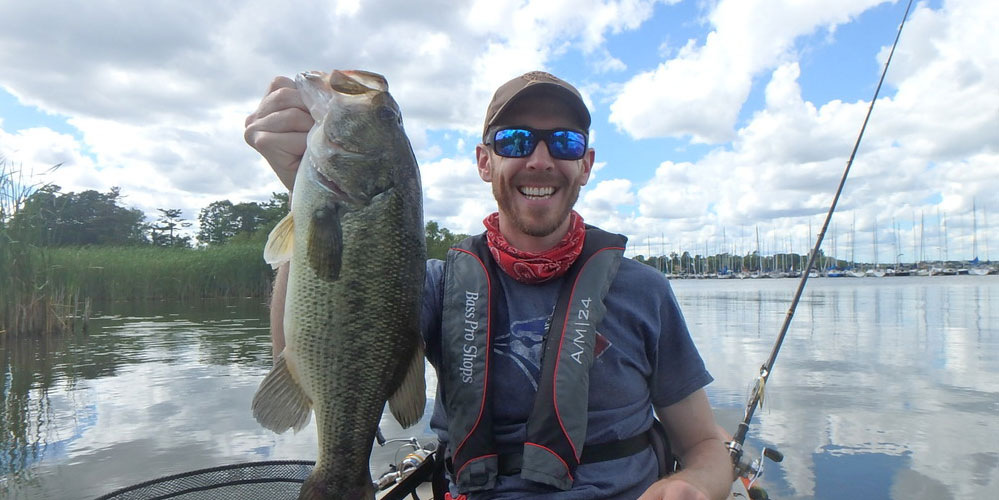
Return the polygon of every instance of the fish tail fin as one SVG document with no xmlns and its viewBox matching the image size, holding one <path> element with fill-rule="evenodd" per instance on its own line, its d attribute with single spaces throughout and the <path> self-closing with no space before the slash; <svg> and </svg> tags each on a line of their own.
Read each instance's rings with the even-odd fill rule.
<svg viewBox="0 0 999 500">
<path fill-rule="evenodd" d="M 391 413 L 404 429 L 417 423 L 424 414 L 426 402 L 426 392 L 424 352 L 422 339 L 419 339 L 414 350 L 413 355 L 406 369 L 405 376 L 388 401 Z"/>
<path fill-rule="evenodd" d="M 374 499 L 375 491 L 370 476 L 355 484 L 339 484 L 334 487 L 334 481 L 317 467 L 305 480 L 300 490 L 299 500 L 323 500 L 334 499 L 365 500 Z"/>
<path fill-rule="evenodd" d="M 290 428 L 297 432 L 303 428 L 309 422 L 312 403 L 295 379 L 283 353 L 278 356 L 274 367 L 261 383 L 253 399 L 251 407 L 254 418 L 264 427 L 278 433 L 282 433 Z"/>
</svg>

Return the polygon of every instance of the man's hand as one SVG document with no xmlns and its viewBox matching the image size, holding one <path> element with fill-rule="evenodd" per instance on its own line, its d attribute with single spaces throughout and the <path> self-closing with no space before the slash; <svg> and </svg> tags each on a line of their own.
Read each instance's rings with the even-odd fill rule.
<svg viewBox="0 0 999 500">
<path fill-rule="evenodd" d="M 279 76 L 272 81 L 266 94 L 255 111 L 246 118 L 244 136 L 246 142 L 264 157 L 284 185 L 291 191 L 294 186 L 295 177 L 306 148 L 307 136 L 314 122 L 304 103 L 294 81 L 288 78 Z M 285 346 L 283 323 L 285 298 L 288 278 L 288 265 L 284 264 L 278 271 L 270 305 L 272 342 L 275 359 Z"/>
<path fill-rule="evenodd" d="M 260 103 L 256 111 L 246 118 L 244 136 L 246 142 L 264 157 L 284 185 L 292 191 L 297 170 L 306 149 L 306 137 L 314 122 L 304 104 L 293 80 L 279 76 L 272 81 L 267 93 Z"/>
<path fill-rule="evenodd" d="M 693 485 L 685 481 L 681 475 L 677 473 L 654 483 L 640 496 L 638 500 L 710 500 L 710 498 L 702 491 Z"/>
<path fill-rule="evenodd" d="M 664 408 L 656 408 L 657 415 L 663 423 L 671 443 L 681 459 L 682 470 L 652 484 L 639 500 L 713 500 L 727 498 L 735 475 L 728 452 L 724 444 L 726 436 L 723 430 L 716 425 L 705 391 L 701 388 L 682 400 Z"/>
</svg>

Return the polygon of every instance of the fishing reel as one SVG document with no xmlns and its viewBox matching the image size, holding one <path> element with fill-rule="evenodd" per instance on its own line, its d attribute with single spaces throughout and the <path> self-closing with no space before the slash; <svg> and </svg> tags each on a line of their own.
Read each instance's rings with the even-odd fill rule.
<svg viewBox="0 0 999 500">
<path fill-rule="evenodd" d="M 415 437 L 386 440 L 382 438 L 378 439 L 379 446 L 383 446 L 393 443 L 401 443 L 397 451 L 394 463 L 389 464 L 389 469 L 373 482 L 377 491 L 384 491 L 400 483 L 421 467 L 436 450 L 435 444 L 422 445 Z M 399 459 L 399 454 L 407 448 L 411 450 L 403 458 Z M 379 429 L 379 438 L 381 434 Z"/>
<path fill-rule="evenodd" d="M 759 457 L 750 462 L 739 458 L 734 465 L 737 478 L 741 481 L 752 500 L 768 500 L 769 496 L 765 489 L 755 483 L 763 475 L 766 459 L 778 463 L 782 462 L 783 458 L 783 454 L 774 448 L 764 447 Z M 725 443 L 733 458 L 738 457 L 742 457 L 742 448 L 741 444 L 735 441 L 730 441 Z"/>
</svg>

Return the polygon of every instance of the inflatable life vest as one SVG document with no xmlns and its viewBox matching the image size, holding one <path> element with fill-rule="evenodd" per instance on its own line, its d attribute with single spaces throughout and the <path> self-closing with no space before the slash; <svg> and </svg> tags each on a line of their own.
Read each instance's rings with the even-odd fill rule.
<svg viewBox="0 0 999 500">
<path fill-rule="evenodd" d="M 493 489 L 497 474 L 518 472 L 522 478 L 567 490 L 571 488 L 575 469 L 579 464 L 586 435 L 589 379 L 597 328 L 606 310 L 603 301 L 623 256 L 626 238 L 587 225 L 583 251 L 567 272 L 543 344 L 541 373 L 533 408 L 527 423 L 527 439 L 518 458 L 517 471 L 504 470 L 494 442 L 489 398 L 491 343 L 497 332 L 490 306 L 500 295 L 498 280 L 501 272 L 493 260 L 483 234 L 468 238 L 449 250 L 445 266 L 442 340 L 444 370 L 441 374 L 448 425 L 452 478 L 461 493 Z"/>
</svg>

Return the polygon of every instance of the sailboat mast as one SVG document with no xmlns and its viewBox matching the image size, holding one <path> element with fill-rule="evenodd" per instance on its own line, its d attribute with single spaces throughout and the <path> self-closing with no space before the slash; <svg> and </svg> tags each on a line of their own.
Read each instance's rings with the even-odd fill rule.
<svg viewBox="0 0 999 500">
<path fill-rule="evenodd" d="M 986 228 L 985 249 L 986 257 L 986 261 L 990 263 L 989 246 L 989 227 L 988 220 L 987 216 L 988 212 L 987 208 L 983 208 L 983 216 L 984 220 L 983 221 Z"/>
<path fill-rule="evenodd" d="M 879 268 L 878 243 L 877 221 L 876 214 L 874 218 L 873 242 L 874 260 L 873 264 L 875 269 Z"/>
<path fill-rule="evenodd" d="M 920 263 L 925 262 L 925 215 L 923 211 L 921 211 L 920 224 L 920 250 L 919 248 Z"/>
<path fill-rule="evenodd" d="M 940 228 L 941 232 L 940 236 L 942 245 L 941 247 L 942 251 L 942 261 L 945 262 L 949 260 L 948 249 L 948 241 L 946 216 L 945 211 L 942 217 L 940 216 L 939 207 L 938 208 L 938 218 L 940 218 L 941 224 Z"/>
<path fill-rule="evenodd" d="M 892 244 L 895 250 L 895 269 L 897 270 L 899 267 L 899 259 L 897 259 L 903 255 L 899 252 L 898 235 L 898 224 L 895 220 L 895 217 L 892 217 L 891 220 L 892 240 Z"/>
<path fill-rule="evenodd" d="M 851 226 L 851 236 L 850 240 L 851 244 L 851 252 L 850 257 L 851 261 L 849 266 L 852 270 L 852 268 L 856 267 L 855 248 L 855 237 L 856 239 L 855 230 L 855 222 L 856 224 L 855 215 L 855 211 L 853 214 L 853 220 Z"/>
<path fill-rule="evenodd" d="M 977 222 L 976 205 L 974 197 L 973 200 L 973 251 L 972 258 L 976 261 L 978 257 L 977 236 Z"/>
<path fill-rule="evenodd" d="M 759 228 L 757 224 L 756 229 L 756 241 L 758 260 L 758 274 L 762 274 L 763 267 L 762 254 L 760 247 L 759 232 Z"/>
</svg>

